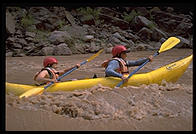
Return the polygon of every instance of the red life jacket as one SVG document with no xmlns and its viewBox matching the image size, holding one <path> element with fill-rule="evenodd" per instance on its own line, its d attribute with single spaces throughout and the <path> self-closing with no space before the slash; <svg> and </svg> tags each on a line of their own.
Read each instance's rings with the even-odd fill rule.
<svg viewBox="0 0 196 134">
<path fill-rule="evenodd" d="M 115 57 L 117 58 L 113 58 L 110 60 L 106 60 L 102 63 L 102 67 L 104 67 L 106 69 L 108 65 L 108 63 L 112 60 L 117 60 L 119 62 L 120 68 L 119 68 L 116 70 L 115 71 L 124 75 L 130 74 L 129 73 L 128 68 L 125 61 L 123 59 L 119 58 Z"/>
<path fill-rule="evenodd" d="M 59 72 L 54 71 L 53 69 L 49 67 L 46 67 L 44 68 L 40 71 L 36 73 L 34 77 L 34 81 L 36 82 L 36 85 L 42 85 L 50 83 L 51 82 L 44 83 L 40 83 L 37 81 L 36 80 L 37 76 L 44 70 L 47 70 L 49 75 L 49 78 L 52 79 L 57 79 L 59 76 Z"/>
</svg>

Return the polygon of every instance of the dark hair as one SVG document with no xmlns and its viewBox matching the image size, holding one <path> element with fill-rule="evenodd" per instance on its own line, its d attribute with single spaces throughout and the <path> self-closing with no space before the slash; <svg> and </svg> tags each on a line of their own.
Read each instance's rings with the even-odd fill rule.
<svg viewBox="0 0 196 134">
<path fill-rule="evenodd" d="M 49 64 L 45 67 L 52 67 L 53 64 Z"/>
<path fill-rule="evenodd" d="M 111 58 L 117 58 L 115 57 L 120 58 L 121 58 L 120 54 L 121 55 L 121 53 L 116 55 Z"/>
<path fill-rule="evenodd" d="M 111 57 L 113 58 L 117 57 L 118 58 L 122 58 L 121 55 L 122 53 L 126 53 L 126 51 L 122 51 L 121 53 L 117 54 L 118 55 Z"/>
</svg>

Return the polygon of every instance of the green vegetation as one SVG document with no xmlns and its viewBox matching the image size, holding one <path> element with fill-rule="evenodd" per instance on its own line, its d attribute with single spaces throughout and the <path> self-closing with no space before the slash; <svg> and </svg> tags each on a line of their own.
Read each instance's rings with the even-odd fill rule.
<svg viewBox="0 0 196 134">
<path fill-rule="evenodd" d="M 154 23 L 152 23 L 147 26 L 152 30 L 157 27 Z"/>
<path fill-rule="evenodd" d="M 21 20 L 21 25 L 25 28 L 26 28 L 34 24 L 34 20 L 32 16 L 30 15 L 23 15 L 23 16 Z"/>
<path fill-rule="evenodd" d="M 60 20 L 56 23 L 58 23 L 58 29 L 64 28 L 63 27 L 65 24 L 65 22 L 61 20 Z"/>
<path fill-rule="evenodd" d="M 152 12 L 155 11 L 159 11 L 161 10 L 157 7 L 152 7 L 154 8 L 150 9 L 149 13 L 150 15 L 150 19 L 153 20 L 154 20 L 153 15 L 152 17 Z"/>
<path fill-rule="evenodd" d="M 123 14 L 123 20 L 128 21 L 126 22 L 130 22 L 135 18 L 133 17 L 138 16 L 142 14 L 139 12 L 134 11 L 136 10 L 132 10 L 128 15 L 125 11 Z"/>
<path fill-rule="evenodd" d="M 42 31 L 37 29 L 32 31 L 35 33 L 36 33 L 35 41 L 36 40 L 38 42 L 44 41 L 48 41 L 48 33 L 46 31 Z"/>
<path fill-rule="evenodd" d="M 92 18 L 95 22 L 95 25 L 98 25 L 102 23 L 103 21 L 104 20 L 99 20 L 100 9 L 95 9 L 88 7 L 84 8 L 78 8 L 77 11 L 84 16 L 85 16 L 86 20 L 91 20 Z"/>
</svg>

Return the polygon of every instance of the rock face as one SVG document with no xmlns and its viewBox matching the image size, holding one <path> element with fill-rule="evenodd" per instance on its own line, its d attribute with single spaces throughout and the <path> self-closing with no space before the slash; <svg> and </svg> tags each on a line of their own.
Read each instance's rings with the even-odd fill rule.
<svg viewBox="0 0 196 134">
<path fill-rule="evenodd" d="M 65 31 L 53 31 L 55 32 L 51 32 L 50 37 L 49 35 L 48 39 L 52 44 L 57 45 L 61 43 L 67 42 L 71 42 L 72 40 L 71 36 L 69 35 L 70 34 Z"/>
<path fill-rule="evenodd" d="M 150 50 L 158 47 L 150 44 L 156 44 L 151 42 L 163 43 L 163 41 L 172 36 L 178 37 L 181 41 L 177 48 L 193 48 L 192 38 L 193 40 L 193 10 L 191 9 L 187 12 L 177 10 L 173 7 L 163 8 L 161 9 L 157 7 L 126 7 L 116 8 L 100 7 L 92 8 L 88 7 L 82 8 L 49 7 L 30 7 L 26 8 L 18 7 L 6 7 L 6 38 L 5 42 L 6 48 L 6 56 L 19 56 L 63 55 L 94 53 L 100 49 L 105 48 L 105 52 L 109 53 L 112 47 L 117 44 L 121 44 L 127 47 L 130 51 L 145 50 Z"/>
<path fill-rule="evenodd" d="M 14 34 L 15 32 L 15 23 L 16 23 L 14 19 L 14 15 L 13 17 L 9 12 L 6 12 L 6 30 L 8 34 Z"/>
<path fill-rule="evenodd" d="M 57 45 L 54 50 L 54 55 L 71 55 L 72 53 L 72 52 L 68 46 L 67 44 L 63 43 L 58 45 Z"/>
</svg>

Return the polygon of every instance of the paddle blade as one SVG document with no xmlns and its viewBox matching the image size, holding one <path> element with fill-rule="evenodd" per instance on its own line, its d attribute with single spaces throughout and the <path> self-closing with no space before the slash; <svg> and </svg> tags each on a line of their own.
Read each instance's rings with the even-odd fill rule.
<svg viewBox="0 0 196 134">
<path fill-rule="evenodd" d="M 44 88 L 35 88 L 33 89 L 32 89 L 26 92 L 19 96 L 19 98 L 26 97 L 26 98 L 30 96 L 41 94 L 44 90 Z"/>
<path fill-rule="evenodd" d="M 104 49 L 99 50 L 96 54 L 95 54 L 88 59 L 87 60 L 88 62 L 92 60 L 96 57 L 101 53 L 102 53 Z"/>
<path fill-rule="evenodd" d="M 170 49 L 176 45 L 180 42 L 180 39 L 179 39 L 175 37 L 171 37 L 165 41 L 162 45 L 159 51 L 159 53 L 163 52 L 164 51 L 168 51 L 166 50 Z"/>
</svg>

